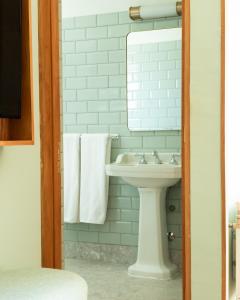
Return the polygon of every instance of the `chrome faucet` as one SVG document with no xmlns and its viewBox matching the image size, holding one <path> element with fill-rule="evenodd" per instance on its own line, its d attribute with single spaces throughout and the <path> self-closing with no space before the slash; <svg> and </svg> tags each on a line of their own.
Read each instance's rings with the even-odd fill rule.
<svg viewBox="0 0 240 300">
<path fill-rule="evenodd" d="M 143 153 L 141 154 L 135 154 L 136 156 L 140 158 L 138 162 L 138 164 L 147 164 L 147 162 L 145 158 L 145 154 Z"/>
<path fill-rule="evenodd" d="M 175 154 L 172 154 L 170 159 L 169 163 L 173 165 L 178 165 L 178 160 L 177 162 Z"/>
<path fill-rule="evenodd" d="M 154 162 L 157 164 L 162 164 L 162 162 L 159 158 L 157 151 L 153 151 L 152 154 L 152 155 L 154 158 Z"/>
</svg>

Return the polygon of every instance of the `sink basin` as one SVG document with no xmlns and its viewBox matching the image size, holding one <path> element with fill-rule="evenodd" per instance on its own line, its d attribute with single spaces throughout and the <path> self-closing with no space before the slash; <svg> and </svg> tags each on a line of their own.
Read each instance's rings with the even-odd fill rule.
<svg viewBox="0 0 240 300">
<path fill-rule="evenodd" d="M 139 164 L 139 156 L 135 153 L 125 153 L 118 156 L 116 162 L 106 165 L 106 174 L 110 176 L 120 176 L 127 183 L 138 188 L 140 199 L 139 233 L 138 248 L 138 254 L 136 263 L 128 268 L 129 275 L 136 277 L 152 278 L 156 279 L 167 280 L 173 278 L 177 270 L 176 266 L 172 264 L 169 258 L 166 217 L 166 194 L 167 188 L 177 183 L 181 177 L 181 158 L 179 154 L 175 154 L 177 164 L 169 164 L 173 153 L 161 153 L 157 154 L 162 164 L 155 164 L 156 158 L 149 153 L 145 153 L 145 158 L 148 164 Z"/>
<path fill-rule="evenodd" d="M 154 157 L 150 154 L 146 154 L 145 157 L 148 164 L 138 164 L 139 159 L 136 153 L 128 153 L 119 155 L 115 163 L 110 164 L 106 166 L 106 171 L 107 175 L 112 176 L 119 176 L 123 178 L 123 180 L 129 184 L 138 188 L 164 187 L 168 187 L 173 185 L 177 183 L 181 177 L 181 164 L 173 165 L 168 163 L 170 160 L 171 154 L 159 154 L 160 159 L 164 163 L 158 164 L 154 163 Z"/>
</svg>

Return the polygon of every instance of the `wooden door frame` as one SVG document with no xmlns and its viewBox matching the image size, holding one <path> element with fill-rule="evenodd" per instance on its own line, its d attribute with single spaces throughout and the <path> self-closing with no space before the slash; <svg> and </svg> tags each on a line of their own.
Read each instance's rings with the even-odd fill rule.
<svg viewBox="0 0 240 300">
<path fill-rule="evenodd" d="M 62 259 L 61 254 L 62 245 L 61 234 L 61 185 L 60 162 L 60 99 L 59 62 L 59 5 L 58 0 L 39 0 L 38 4 L 39 8 L 39 51 L 40 85 L 40 112 L 41 158 L 41 195 L 42 209 L 41 213 L 42 217 L 42 267 L 61 268 L 61 263 Z M 182 184 L 183 228 L 183 288 L 184 300 L 191 300 L 191 246 L 190 223 L 190 0 L 183 0 L 183 17 L 182 21 L 183 33 L 183 61 L 182 118 L 182 173 L 183 177 Z"/>
<path fill-rule="evenodd" d="M 227 239 L 226 233 L 228 224 L 226 222 L 227 217 L 226 216 L 227 211 L 226 210 L 226 202 L 225 179 L 225 0 L 221 0 L 221 192 L 222 198 L 221 205 L 222 215 L 221 213 L 222 221 L 222 230 L 221 228 L 222 235 L 221 240 L 222 238 L 222 277 L 221 275 L 222 283 L 222 300 L 227 300 L 227 288 L 226 284 L 227 280 L 227 272 L 226 267 L 227 259 L 226 255 Z"/>
<path fill-rule="evenodd" d="M 183 300 L 191 300 L 191 213 L 190 190 L 190 0 L 183 0 L 182 5 L 183 5 L 182 28 L 183 29 L 182 42 L 183 47 L 182 54 L 182 220 L 183 238 L 182 242 L 183 248 Z"/>
<path fill-rule="evenodd" d="M 61 175 L 60 128 L 60 82 L 59 78 L 60 73 L 59 36 L 59 7 L 58 0 L 38 0 L 39 44 L 39 81 L 40 103 L 40 128 L 41 150 L 41 222 L 42 244 L 42 266 L 50 268 L 61 268 L 62 257 L 61 220 Z"/>
</svg>

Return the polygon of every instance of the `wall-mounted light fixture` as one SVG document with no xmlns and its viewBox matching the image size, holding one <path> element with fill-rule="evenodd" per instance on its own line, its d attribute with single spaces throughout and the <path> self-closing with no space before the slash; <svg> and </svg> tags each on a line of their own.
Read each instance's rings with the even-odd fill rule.
<svg viewBox="0 0 240 300">
<path fill-rule="evenodd" d="M 159 5 L 144 6 L 140 6 L 130 7 L 129 10 L 129 15 L 131 19 L 135 21 L 137 20 L 141 20 L 156 19 L 164 17 L 172 17 L 181 16 L 182 14 L 182 2 L 178 2 L 174 3 L 167 3 Z"/>
</svg>

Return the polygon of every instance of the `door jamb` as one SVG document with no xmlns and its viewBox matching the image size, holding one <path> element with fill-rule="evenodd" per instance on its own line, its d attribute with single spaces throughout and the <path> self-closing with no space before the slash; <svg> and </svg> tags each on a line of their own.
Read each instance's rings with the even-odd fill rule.
<svg viewBox="0 0 240 300">
<path fill-rule="evenodd" d="M 39 34 L 39 78 L 40 106 L 40 129 L 41 151 L 41 221 L 42 243 L 42 266 L 50 268 L 61 268 L 62 255 L 61 222 L 61 180 L 60 127 L 60 84 L 59 79 L 60 71 L 59 67 L 60 63 L 59 46 L 59 5 L 58 0 L 38 0 Z"/>
<path fill-rule="evenodd" d="M 183 6 L 182 29 L 183 29 L 182 42 L 183 47 L 182 56 L 183 65 L 182 70 L 182 117 L 182 209 L 183 243 L 183 300 L 191 300 L 191 220 L 190 185 L 190 0 L 183 0 L 182 4 Z"/>
<path fill-rule="evenodd" d="M 226 253 L 227 241 L 226 232 L 227 228 L 226 213 L 226 208 L 225 173 L 225 0 L 221 0 L 221 191 L 221 195 L 222 224 L 222 282 L 222 300 L 227 300 L 227 287 L 226 285 L 227 279 L 226 260 L 227 262 Z"/>
</svg>

